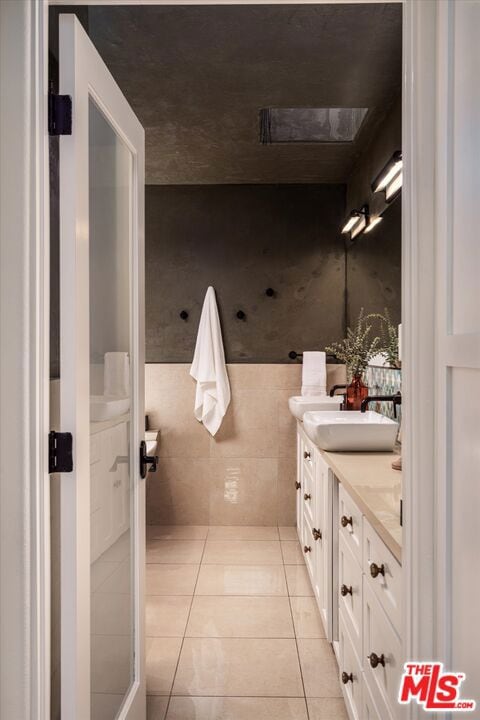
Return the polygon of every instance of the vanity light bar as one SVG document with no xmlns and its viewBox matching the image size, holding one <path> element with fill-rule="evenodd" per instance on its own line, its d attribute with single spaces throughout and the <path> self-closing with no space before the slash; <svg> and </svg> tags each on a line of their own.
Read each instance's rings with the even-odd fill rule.
<svg viewBox="0 0 480 720">
<path fill-rule="evenodd" d="M 352 210 L 348 219 L 342 229 L 342 234 L 350 233 L 352 240 L 365 230 L 368 224 L 369 219 L 368 206 L 366 205 L 359 210 Z"/>
<path fill-rule="evenodd" d="M 350 213 L 350 216 L 343 228 L 341 232 L 345 234 L 351 231 L 353 227 L 357 224 L 361 215 L 360 211 L 354 210 Z"/>
<path fill-rule="evenodd" d="M 371 217 L 367 226 L 365 229 L 365 233 L 368 233 L 375 227 L 383 220 L 382 216 L 378 215 L 380 216 Z"/>
<path fill-rule="evenodd" d="M 401 188 L 402 184 L 402 170 L 403 166 L 402 153 L 401 151 L 396 151 L 390 160 L 375 179 L 371 186 L 374 193 L 382 191 L 385 191 L 387 200 L 391 200 Z M 393 185 L 395 189 L 391 189 Z"/>
<path fill-rule="evenodd" d="M 403 174 L 401 171 L 387 186 L 385 191 L 386 195 L 385 198 L 387 202 L 391 202 L 397 195 L 400 191 L 402 186 L 403 178 Z"/>
</svg>

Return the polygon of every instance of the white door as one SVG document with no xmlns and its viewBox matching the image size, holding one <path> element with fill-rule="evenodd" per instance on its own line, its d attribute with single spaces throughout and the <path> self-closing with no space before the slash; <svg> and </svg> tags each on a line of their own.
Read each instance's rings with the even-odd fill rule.
<svg viewBox="0 0 480 720">
<path fill-rule="evenodd" d="M 461 696 L 480 702 L 480 625 L 478 621 L 480 586 L 478 531 L 480 514 L 480 247 L 478 235 L 478 205 L 480 197 L 480 84 L 480 2 L 476 0 L 448 0 L 438 4 L 437 44 L 439 61 L 437 115 L 439 122 L 437 137 L 437 240 L 436 295 L 438 336 L 437 353 L 437 449 L 438 525 L 437 548 L 439 577 L 437 613 L 438 654 L 450 670 L 467 673 Z"/>
<path fill-rule="evenodd" d="M 139 448 L 144 426 L 144 298 L 144 130 L 84 30 L 73 15 L 60 16 L 60 94 L 72 96 L 73 134 L 60 137 L 61 401 L 61 429 L 73 434 L 73 472 L 61 476 L 61 720 L 112 720 L 116 718 L 145 719 L 144 620 L 144 483 L 139 472 Z"/>
</svg>

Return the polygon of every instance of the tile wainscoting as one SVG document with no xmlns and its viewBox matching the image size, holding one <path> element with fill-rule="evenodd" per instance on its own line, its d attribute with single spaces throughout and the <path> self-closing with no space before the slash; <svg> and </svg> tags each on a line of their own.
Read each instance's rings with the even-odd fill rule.
<svg viewBox="0 0 480 720">
<path fill-rule="evenodd" d="M 195 384 L 189 374 L 190 364 L 146 364 L 146 406 L 151 428 L 160 429 L 159 455 L 160 460 L 157 472 L 147 477 L 147 524 L 244 525 L 284 526 L 295 524 L 296 433 L 295 421 L 288 410 L 288 397 L 300 393 L 301 365 L 293 364 L 228 364 L 228 371 L 232 393 L 232 401 L 219 433 L 213 439 L 193 415 Z M 327 385 L 345 382 L 345 371 L 342 365 L 327 365 Z"/>
</svg>

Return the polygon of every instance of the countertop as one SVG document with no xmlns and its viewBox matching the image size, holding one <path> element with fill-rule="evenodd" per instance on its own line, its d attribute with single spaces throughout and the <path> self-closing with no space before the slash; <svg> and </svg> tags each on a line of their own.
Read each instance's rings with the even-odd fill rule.
<svg viewBox="0 0 480 720">
<path fill-rule="evenodd" d="M 320 451 L 326 461 L 358 506 L 361 511 L 396 558 L 401 564 L 402 550 L 402 528 L 400 524 L 400 502 L 402 487 L 402 472 L 391 468 L 391 462 L 399 453 L 385 452 L 357 452 L 345 453 Z"/>
</svg>

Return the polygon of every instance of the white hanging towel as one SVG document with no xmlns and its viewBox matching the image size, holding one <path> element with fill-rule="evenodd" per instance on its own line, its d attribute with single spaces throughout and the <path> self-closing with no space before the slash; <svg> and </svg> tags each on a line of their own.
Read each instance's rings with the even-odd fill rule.
<svg viewBox="0 0 480 720">
<path fill-rule="evenodd" d="M 314 396 L 326 395 L 326 356 L 325 352 L 313 351 L 303 351 L 302 381 L 301 396 Z"/>
<path fill-rule="evenodd" d="M 109 396 L 124 397 L 128 397 L 130 393 L 130 375 L 129 358 L 127 352 L 106 352 L 104 358 L 104 394 Z"/>
<path fill-rule="evenodd" d="M 220 324 L 214 288 L 210 286 L 207 290 L 203 306 L 199 327 L 193 361 L 190 374 L 197 382 L 194 413 L 197 420 L 203 423 L 205 427 L 212 436 L 216 434 L 220 427 L 230 402 L 231 396 L 230 387 L 227 372 Z"/>
</svg>

